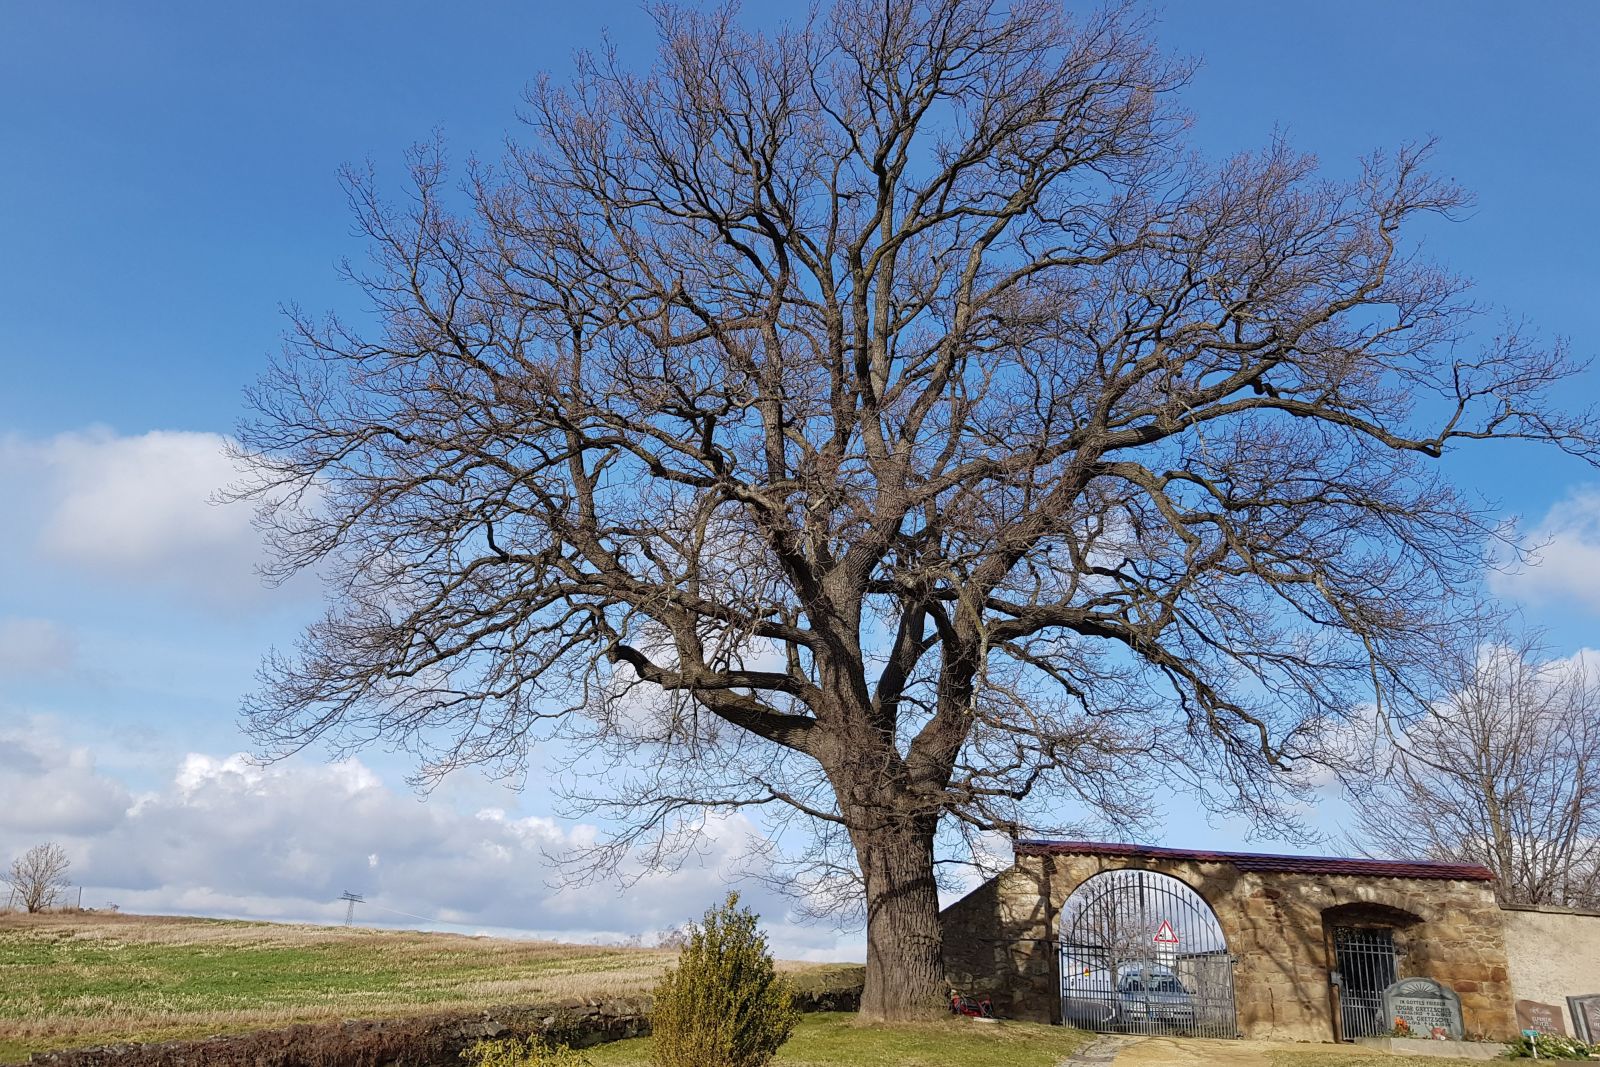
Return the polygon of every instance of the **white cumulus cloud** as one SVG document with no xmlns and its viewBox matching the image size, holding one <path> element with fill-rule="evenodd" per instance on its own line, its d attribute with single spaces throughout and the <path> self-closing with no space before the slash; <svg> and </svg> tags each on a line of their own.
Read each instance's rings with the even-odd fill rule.
<svg viewBox="0 0 1600 1067">
<path fill-rule="evenodd" d="M 1600 486 L 1586 486 L 1572 491 L 1566 498 L 1555 504 L 1529 534 L 1529 541 L 1536 549 L 1535 557 L 1527 564 L 1508 572 L 1491 572 L 1490 587 L 1498 594 L 1531 604 L 1570 603 L 1600 611 Z"/>
<path fill-rule="evenodd" d="M 41 438 L 0 437 L 0 491 L 14 505 L 10 534 L 21 543 L 7 547 L 55 566 L 132 585 L 163 587 L 183 597 L 217 605 L 260 597 L 265 591 L 254 570 L 264 553 L 247 504 L 217 504 L 216 493 L 238 480 L 240 473 L 226 453 L 227 438 L 215 433 L 158 430 L 132 436 L 96 429 Z"/>
<path fill-rule="evenodd" d="M 43 840 L 59 840 L 71 856 L 73 880 L 88 887 L 86 901 L 114 901 L 127 910 L 337 921 L 344 914 L 339 895 L 348 889 L 366 896 L 365 921 L 416 927 L 434 919 L 447 928 L 491 929 L 582 941 L 614 939 L 678 925 L 719 900 L 757 828 L 738 814 L 711 820 L 703 854 L 673 873 L 645 874 L 637 884 L 554 889 L 548 854 L 593 842 L 598 828 L 493 808 L 475 809 L 393 788 L 359 759 L 330 763 L 297 760 L 263 766 L 242 755 L 191 753 L 173 760 L 161 785 L 137 794 L 96 768 L 87 752 L 59 742 L 43 721 L 0 732 L 0 859 Z M 854 950 L 831 930 L 788 923 L 786 902 L 763 887 L 746 885 L 742 894 L 765 917 L 778 951 L 795 958 L 850 957 Z"/>
<path fill-rule="evenodd" d="M 10 726 L 0 721 L 0 844 L 10 847 L 0 851 L 0 862 L 47 837 L 63 835 L 92 837 L 115 832 L 125 819 L 133 799 L 124 785 L 99 771 L 87 748 L 67 745 L 51 733 L 43 720 L 26 720 Z"/>
</svg>

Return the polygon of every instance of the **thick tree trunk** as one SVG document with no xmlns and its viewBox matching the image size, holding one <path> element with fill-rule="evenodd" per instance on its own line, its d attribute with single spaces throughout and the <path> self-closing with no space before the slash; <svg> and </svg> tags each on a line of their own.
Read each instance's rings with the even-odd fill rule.
<svg viewBox="0 0 1600 1067">
<path fill-rule="evenodd" d="M 895 824 L 855 832 L 856 849 L 866 883 L 867 913 L 867 965 L 861 1013 L 867 1019 L 897 1021 L 926 1018 L 944 1010 L 946 994 L 933 859 L 933 832 L 928 826 Z"/>
</svg>

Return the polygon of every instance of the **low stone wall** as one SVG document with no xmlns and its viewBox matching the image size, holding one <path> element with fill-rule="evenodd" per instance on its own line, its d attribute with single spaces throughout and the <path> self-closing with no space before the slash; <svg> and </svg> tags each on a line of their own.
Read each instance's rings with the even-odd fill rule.
<svg viewBox="0 0 1600 1067">
<path fill-rule="evenodd" d="M 1541 1002 L 1560 1008 L 1569 1035 L 1576 1033 L 1566 997 L 1600 994 L 1600 913 L 1548 907 L 1504 906 L 1502 911 L 1511 984 L 1516 999 Z"/>
<path fill-rule="evenodd" d="M 102 1046 L 34 1054 L 28 1063 L 53 1067 L 402 1067 L 461 1067 L 460 1052 L 480 1040 L 545 1034 L 553 1039 L 580 1048 L 649 1034 L 651 997 L 598 1000 L 568 1000 L 543 1004 L 507 1006 L 475 1014 L 438 1014 L 388 1019 L 300 1025 L 192 1041 Z M 797 992 L 796 1005 L 803 1012 L 858 1010 L 862 991 L 861 972 L 852 970 L 820 988 Z"/>
<path fill-rule="evenodd" d="M 1386 1053 L 1410 1056 L 1423 1056 L 1481 1061 L 1504 1060 L 1508 1046 L 1504 1043 L 1383 1037 L 1385 1038 L 1358 1038 L 1355 1043 L 1364 1047 L 1373 1048 Z"/>
</svg>

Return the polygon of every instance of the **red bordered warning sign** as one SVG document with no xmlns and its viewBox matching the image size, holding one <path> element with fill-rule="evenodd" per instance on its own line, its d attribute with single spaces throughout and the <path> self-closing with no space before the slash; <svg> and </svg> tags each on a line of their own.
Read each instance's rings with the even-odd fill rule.
<svg viewBox="0 0 1600 1067">
<path fill-rule="evenodd" d="M 1179 939 L 1169 921 L 1163 920 L 1154 936 L 1153 941 L 1158 944 L 1178 945 Z"/>
</svg>

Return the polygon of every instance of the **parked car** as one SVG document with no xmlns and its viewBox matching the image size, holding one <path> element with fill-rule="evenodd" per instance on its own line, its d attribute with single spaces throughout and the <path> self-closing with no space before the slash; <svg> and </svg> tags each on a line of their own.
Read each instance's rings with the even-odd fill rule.
<svg viewBox="0 0 1600 1067">
<path fill-rule="evenodd" d="M 1134 971 L 1124 972 L 1119 979 L 1117 990 L 1117 1022 L 1132 1029 L 1185 1029 L 1194 1027 L 1196 1018 L 1194 995 L 1173 972 L 1163 966 L 1147 966 Z"/>
<path fill-rule="evenodd" d="M 1192 1029 L 1196 1022 L 1195 994 L 1169 968 L 1158 963 L 1118 965 L 1115 974 L 1104 968 L 1088 968 L 1065 976 L 1063 984 L 1063 1017 L 1068 1023 L 1098 1030 L 1123 1029 L 1139 1032 Z"/>
</svg>

